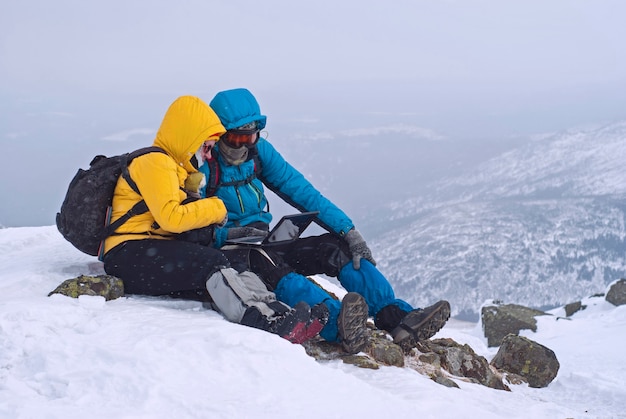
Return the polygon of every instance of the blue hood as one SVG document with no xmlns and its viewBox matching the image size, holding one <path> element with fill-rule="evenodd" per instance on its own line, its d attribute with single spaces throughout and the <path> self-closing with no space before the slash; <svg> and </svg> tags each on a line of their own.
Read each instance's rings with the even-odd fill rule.
<svg viewBox="0 0 626 419">
<path fill-rule="evenodd" d="M 227 130 L 231 130 L 251 122 L 256 121 L 260 130 L 264 128 L 266 124 L 266 116 L 260 114 L 260 107 L 257 101 L 250 91 L 244 88 L 239 88 L 220 92 L 210 101 L 210 106 L 218 116 L 221 122 Z"/>
</svg>

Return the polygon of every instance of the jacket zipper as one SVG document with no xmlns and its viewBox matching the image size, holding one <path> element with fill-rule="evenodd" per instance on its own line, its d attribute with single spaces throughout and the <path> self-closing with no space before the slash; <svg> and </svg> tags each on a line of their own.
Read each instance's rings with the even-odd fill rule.
<svg viewBox="0 0 626 419">
<path fill-rule="evenodd" d="M 245 214 L 244 203 L 243 205 L 243 200 L 240 193 L 239 188 L 238 186 L 234 186 L 235 190 L 240 206 L 240 209 L 242 214 Z"/>
<path fill-rule="evenodd" d="M 255 194 L 258 206 L 260 206 L 262 199 L 262 194 L 259 188 L 251 181 L 249 185 L 253 193 Z"/>
</svg>

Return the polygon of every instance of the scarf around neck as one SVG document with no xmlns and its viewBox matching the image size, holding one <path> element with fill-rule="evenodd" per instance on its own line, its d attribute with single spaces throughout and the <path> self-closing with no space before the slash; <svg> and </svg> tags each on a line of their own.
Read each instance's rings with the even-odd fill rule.
<svg viewBox="0 0 626 419">
<path fill-rule="evenodd" d="M 228 164 L 232 165 L 237 166 L 241 164 L 247 160 L 248 154 L 249 149 L 245 145 L 238 148 L 234 148 L 221 141 L 219 144 L 219 151 L 222 156 Z"/>
</svg>

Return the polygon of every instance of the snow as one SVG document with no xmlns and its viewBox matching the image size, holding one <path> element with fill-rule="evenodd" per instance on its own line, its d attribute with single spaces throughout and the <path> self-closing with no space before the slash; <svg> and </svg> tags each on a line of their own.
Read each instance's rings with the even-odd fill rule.
<svg viewBox="0 0 626 419">
<path fill-rule="evenodd" d="M 459 388 L 447 388 L 408 368 L 384 367 L 378 370 L 361 369 L 338 361 L 318 362 L 306 354 L 303 348 L 270 334 L 224 321 L 218 313 L 204 309 L 200 303 L 143 297 L 126 297 L 107 302 L 101 297 L 82 297 L 74 299 L 59 295 L 47 296 L 61 281 L 83 274 L 103 274 L 101 264 L 94 258 L 80 253 L 62 238 L 54 226 L 0 229 L 0 418 L 237 418 L 400 417 L 439 418 L 626 418 L 626 365 L 623 350 L 626 337 L 626 306 L 615 307 L 598 296 L 582 299 L 587 308 L 566 319 L 561 308 L 552 311 L 553 316 L 538 317 L 538 333 L 527 331 L 521 334 L 554 350 L 561 365 L 558 376 L 547 388 L 536 389 L 523 385 L 511 385 L 512 392 L 499 391 L 456 379 Z M 469 344 L 477 353 L 491 360 L 498 348 L 488 348 L 479 324 L 452 320 L 436 335 Z"/>
</svg>

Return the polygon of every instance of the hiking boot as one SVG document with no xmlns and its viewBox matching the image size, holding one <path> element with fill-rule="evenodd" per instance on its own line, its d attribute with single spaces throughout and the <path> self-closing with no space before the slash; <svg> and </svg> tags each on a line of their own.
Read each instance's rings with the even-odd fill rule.
<svg viewBox="0 0 626 419">
<path fill-rule="evenodd" d="M 277 334 L 281 337 L 286 339 L 293 343 L 301 343 L 305 341 L 307 323 L 311 316 L 311 308 L 306 302 L 298 302 L 296 306 L 285 313 L 273 321 L 273 323 L 269 331 Z"/>
<path fill-rule="evenodd" d="M 404 348 L 408 348 L 414 346 L 417 342 L 429 339 L 437 333 L 445 324 L 450 316 L 450 305 L 447 301 L 443 300 L 423 309 L 417 309 L 410 312 L 405 316 L 397 327 L 391 332 L 394 342 Z"/>
<path fill-rule="evenodd" d="M 307 324 L 306 329 L 306 336 L 308 340 L 318 335 L 328 322 L 329 318 L 329 310 L 325 303 L 319 303 L 311 308 L 311 315 Z"/>
<path fill-rule="evenodd" d="M 366 324 L 368 316 L 368 306 L 363 297 L 359 293 L 349 292 L 343 298 L 340 312 L 337 321 L 338 331 L 342 346 L 345 351 L 351 354 L 355 354 L 362 351 L 368 345 L 368 337 Z"/>
<path fill-rule="evenodd" d="M 309 340 L 318 335 L 328 321 L 329 315 L 329 311 L 325 304 L 317 304 L 312 308 L 305 302 L 299 302 L 296 306 L 275 321 L 274 329 L 276 334 L 296 344 L 300 344 Z"/>
</svg>

